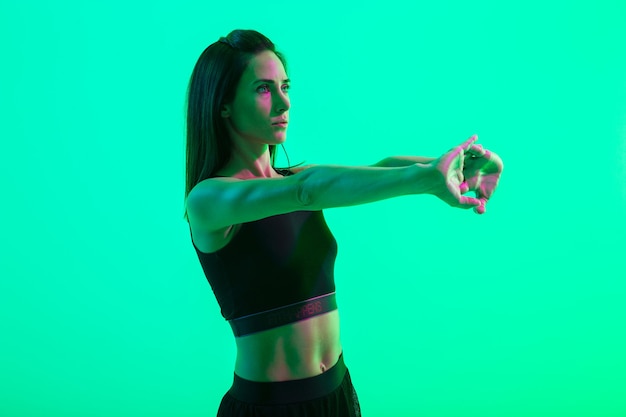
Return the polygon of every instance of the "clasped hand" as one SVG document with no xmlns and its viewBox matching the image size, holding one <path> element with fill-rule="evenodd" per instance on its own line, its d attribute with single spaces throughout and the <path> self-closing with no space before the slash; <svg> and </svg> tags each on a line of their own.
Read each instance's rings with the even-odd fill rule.
<svg viewBox="0 0 626 417">
<path fill-rule="evenodd" d="M 443 178 L 443 183 L 441 187 L 436 187 L 433 193 L 453 207 L 466 208 L 473 208 L 476 213 L 481 214 L 485 213 L 487 203 L 493 194 L 498 184 L 503 168 L 503 163 L 499 156 L 475 143 L 478 138 L 475 134 L 460 145 L 452 149 L 433 162 L 435 169 Z M 475 197 L 464 195 L 469 192 L 475 192 Z"/>
</svg>

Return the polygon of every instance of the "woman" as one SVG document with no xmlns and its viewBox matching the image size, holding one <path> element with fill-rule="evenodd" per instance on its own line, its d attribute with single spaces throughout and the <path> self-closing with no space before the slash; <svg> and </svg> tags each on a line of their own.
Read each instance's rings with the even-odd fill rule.
<svg viewBox="0 0 626 417">
<path fill-rule="evenodd" d="M 285 60 L 269 39 L 255 31 L 236 30 L 205 49 L 196 64 L 189 83 L 187 115 L 187 147 L 186 212 L 193 244 L 225 318 L 230 322 L 235 336 L 237 351 L 233 385 L 221 402 L 217 416 L 360 416 L 359 402 L 343 359 L 333 272 L 337 245 L 324 220 L 322 209 L 362 204 L 407 194 L 433 194 L 453 207 L 470 208 L 481 214 L 498 181 L 502 167 L 499 157 L 475 144 L 475 135 L 439 158 L 411 157 L 387 158 L 369 167 L 308 166 L 274 169 L 275 148 L 285 142 L 290 110 L 289 85 Z M 476 197 L 462 195 L 474 190 Z"/>
</svg>

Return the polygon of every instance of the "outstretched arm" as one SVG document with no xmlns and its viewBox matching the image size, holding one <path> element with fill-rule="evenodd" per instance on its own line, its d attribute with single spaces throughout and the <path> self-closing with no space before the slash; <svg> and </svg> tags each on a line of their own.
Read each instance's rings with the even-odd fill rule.
<svg viewBox="0 0 626 417">
<path fill-rule="evenodd" d="M 432 162 L 437 159 L 433 157 L 415 156 L 391 156 L 385 158 L 374 164 L 368 165 L 368 167 L 377 168 L 389 168 L 404 167 L 416 164 L 418 163 L 423 164 L 428 164 Z M 315 165 L 302 165 L 290 168 L 293 173 L 298 173 L 303 171 Z"/>
<path fill-rule="evenodd" d="M 433 162 L 433 161 L 438 158 L 419 156 L 392 156 L 384 159 L 370 166 L 375 167 L 400 167 L 412 165 L 417 163 L 426 164 Z"/>
<path fill-rule="evenodd" d="M 480 206 L 479 199 L 462 195 L 461 185 L 464 181 L 463 170 L 465 155 L 477 139 L 473 136 L 430 163 L 419 163 L 398 167 L 347 167 L 327 165 L 315 165 L 301 170 L 294 175 L 281 178 L 240 180 L 232 178 L 209 179 L 199 182 L 190 193 L 187 200 L 189 214 L 207 230 L 216 231 L 232 225 L 299 210 L 322 210 L 327 208 L 357 205 L 409 194 L 433 194 L 451 206 L 465 209 Z"/>
</svg>

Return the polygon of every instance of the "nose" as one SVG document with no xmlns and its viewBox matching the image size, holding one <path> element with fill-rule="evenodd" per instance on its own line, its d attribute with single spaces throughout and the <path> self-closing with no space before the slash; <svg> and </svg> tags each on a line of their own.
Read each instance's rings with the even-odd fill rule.
<svg viewBox="0 0 626 417">
<path fill-rule="evenodd" d="M 281 114 L 289 110 L 290 106 L 290 101 L 286 94 L 281 91 L 280 91 L 276 100 L 275 106 L 274 106 L 277 113 Z"/>
</svg>

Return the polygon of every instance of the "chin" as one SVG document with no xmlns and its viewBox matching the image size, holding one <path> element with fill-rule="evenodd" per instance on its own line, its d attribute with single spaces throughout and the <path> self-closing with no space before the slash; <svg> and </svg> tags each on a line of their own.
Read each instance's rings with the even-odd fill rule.
<svg viewBox="0 0 626 417">
<path fill-rule="evenodd" d="M 272 144 L 280 144 L 285 143 L 287 139 L 287 134 L 280 136 L 275 136 L 273 141 L 274 143 Z"/>
</svg>

